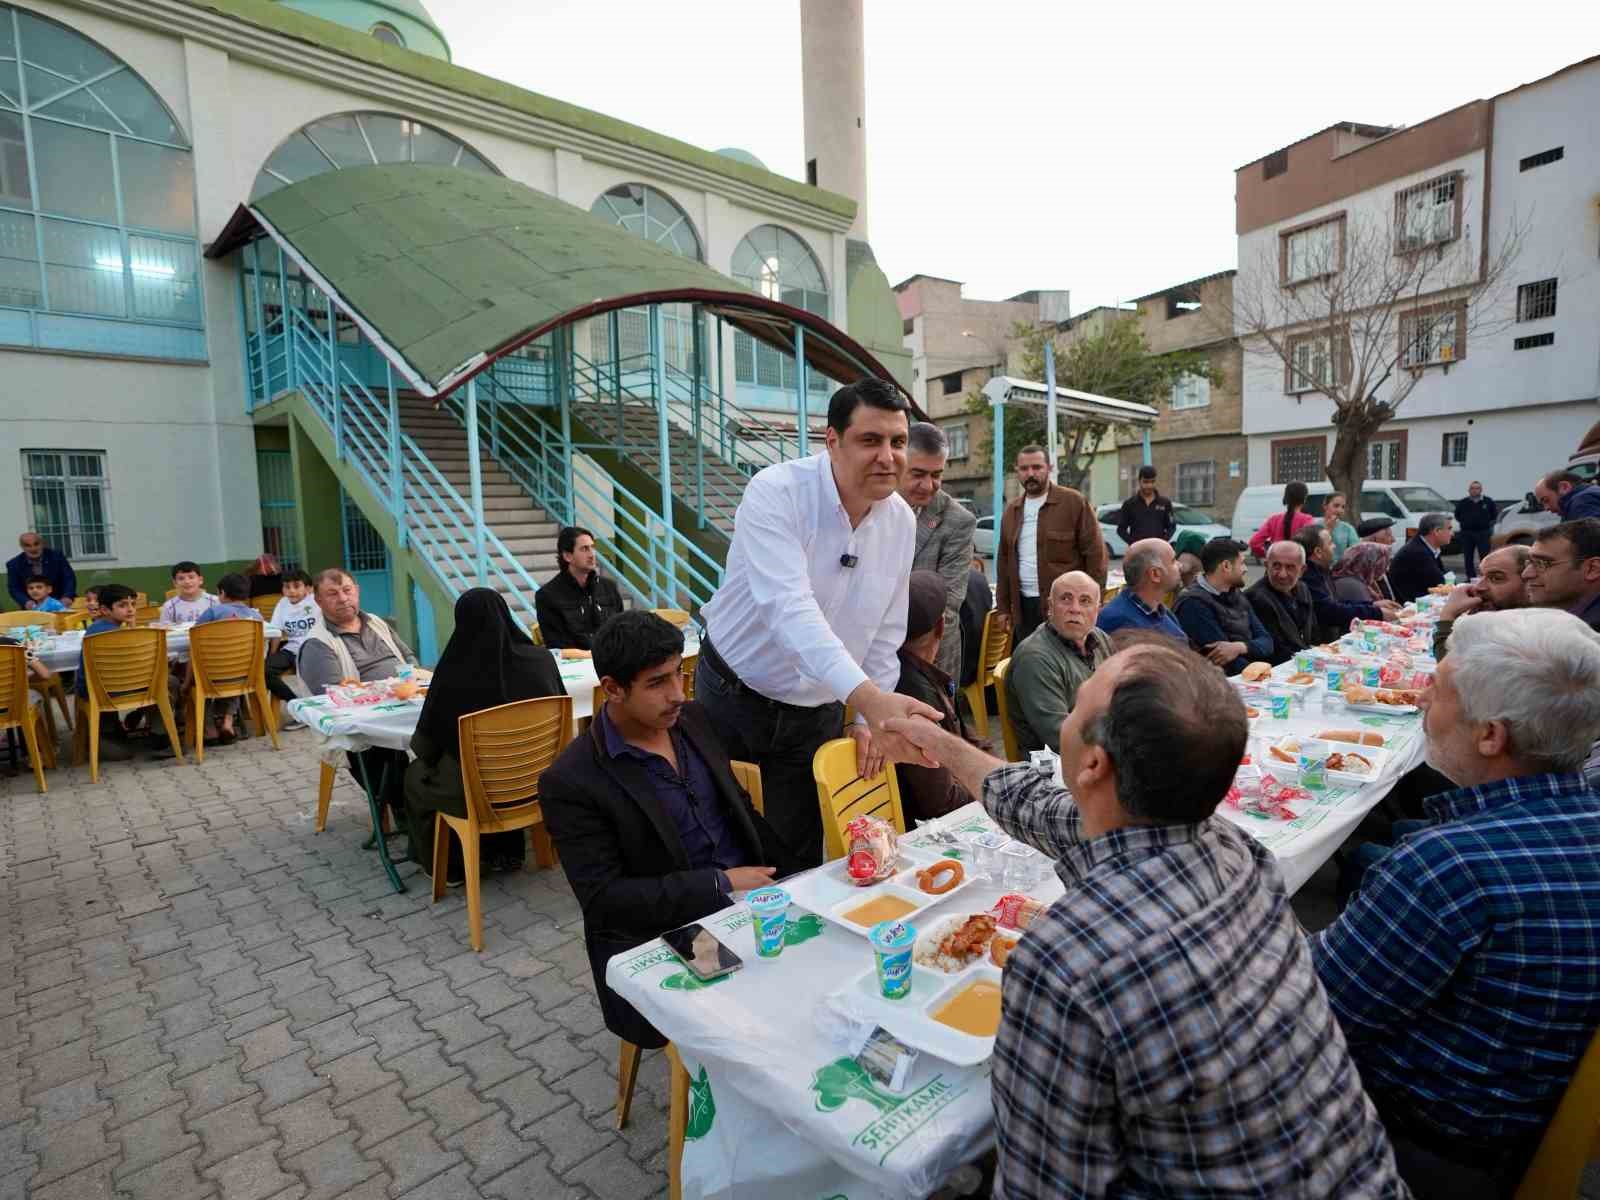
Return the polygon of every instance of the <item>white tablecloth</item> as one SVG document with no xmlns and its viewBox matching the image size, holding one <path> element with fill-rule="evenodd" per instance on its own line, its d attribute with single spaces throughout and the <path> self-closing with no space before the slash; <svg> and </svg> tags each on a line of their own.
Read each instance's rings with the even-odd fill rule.
<svg viewBox="0 0 1600 1200">
<path fill-rule="evenodd" d="M 80 660 L 84 631 L 76 630 L 55 635 L 36 645 L 39 659 L 54 672 L 76 670 Z M 167 645 L 169 657 L 186 661 L 189 655 L 189 627 L 167 629 Z M 282 631 L 269 625 L 264 632 L 267 643 L 282 636 Z"/>
<path fill-rule="evenodd" d="M 988 1064 L 961 1069 L 922 1053 L 905 1092 L 895 1097 L 880 1092 L 840 1095 L 819 1084 L 818 1073 L 850 1055 L 847 1021 L 824 1003 L 827 995 L 874 965 L 867 940 L 795 907 L 789 913 L 793 931 L 782 955 L 773 961 L 756 958 L 747 906 L 738 903 L 703 922 L 745 961 L 745 969 L 710 985 L 697 986 L 663 942 L 654 940 L 609 961 L 606 982 L 673 1040 L 691 1080 L 689 1119 L 682 1169 L 685 1197 L 770 1196 L 817 1198 L 923 1197 L 956 1167 L 982 1153 L 993 1137 Z M 930 910 L 931 915 L 986 911 L 1006 889 L 992 882 L 979 882 Z M 937 826 L 962 833 L 993 828 L 976 802 L 944 818 Z M 1063 892 L 1053 873 L 1027 891 L 1049 901 Z M 925 826 L 906 839 L 914 844 L 925 836 Z"/>
</svg>

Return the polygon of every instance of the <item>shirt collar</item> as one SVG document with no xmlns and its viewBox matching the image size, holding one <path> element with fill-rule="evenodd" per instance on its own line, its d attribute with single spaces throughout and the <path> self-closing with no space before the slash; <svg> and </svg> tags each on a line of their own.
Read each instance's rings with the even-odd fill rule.
<svg viewBox="0 0 1600 1200">
<path fill-rule="evenodd" d="M 1203 574 L 1197 576 L 1195 582 L 1203 589 L 1210 594 L 1219 597 L 1225 594 L 1219 589 L 1210 583 Z"/>
<path fill-rule="evenodd" d="M 1062 646 L 1082 660 L 1087 662 L 1093 659 L 1095 645 L 1093 627 L 1089 632 L 1081 649 L 1070 639 L 1060 634 L 1053 625 L 1045 621 L 1045 626 Z"/>
<path fill-rule="evenodd" d="M 1124 592 L 1129 598 L 1131 603 L 1143 614 L 1150 617 L 1157 617 L 1166 608 L 1163 602 L 1154 607 L 1149 606 L 1136 591 L 1131 588 L 1125 588 Z"/>
<path fill-rule="evenodd" d="M 1460 788 L 1427 798 L 1424 802 L 1424 809 L 1433 820 L 1442 822 L 1461 819 L 1517 804 L 1546 799 L 1558 800 L 1590 795 L 1590 789 L 1581 773 L 1546 773 L 1495 781 L 1474 787 Z"/>
<path fill-rule="evenodd" d="M 1189 824 L 1137 825 L 1123 827 L 1077 843 L 1061 860 L 1061 866 L 1077 880 L 1085 878 L 1096 869 L 1119 858 L 1145 858 L 1172 848 L 1187 845 L 1199 840 L 1204 823 Z"/>
</svg>

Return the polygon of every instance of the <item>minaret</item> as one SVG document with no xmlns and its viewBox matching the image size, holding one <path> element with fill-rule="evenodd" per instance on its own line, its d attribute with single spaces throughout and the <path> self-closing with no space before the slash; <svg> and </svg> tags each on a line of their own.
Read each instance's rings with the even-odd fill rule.
<svg viewBox="0 0 1600 1200">
<path fill-rule="evenodd" d="M 859 207 L 848 237 L 864 242 L 868 241 L 863 0 L 800 0 L 801 19 L 804 134 L 807 183 L 856 199 Z"/>
</svg>

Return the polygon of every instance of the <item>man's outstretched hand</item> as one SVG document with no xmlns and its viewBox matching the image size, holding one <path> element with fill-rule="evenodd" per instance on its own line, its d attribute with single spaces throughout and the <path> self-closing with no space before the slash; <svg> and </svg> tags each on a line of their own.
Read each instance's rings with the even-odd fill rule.
<svg viewBox="0 0 1600 1200">
<path fill-rule="evenodd" d="M 911 697 L 882 691 L 869 683 L 862 685 L 851 694 L 850 703 L 865 720 L 870 730 L 871 750 L 884 761 L 931 767 L 939 764 L 900 733 L 885 727 L 885 722 L 906 718 L 923 718 L 935 724 L 943 717 L 938 710 Z M 860 760 L 860 744 L 858 740 L 858 764 Z"/>
</svg>

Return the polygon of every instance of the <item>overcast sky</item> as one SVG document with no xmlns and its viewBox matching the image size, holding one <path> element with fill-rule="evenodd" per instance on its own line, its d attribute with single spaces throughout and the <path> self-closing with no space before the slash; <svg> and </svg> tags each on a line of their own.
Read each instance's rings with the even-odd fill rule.
<svg viewBox="0 0 1600 1200">
<path fill-rule="evenodd" d="M 967 296 L 996 299 L 1033 287 L 1071 289 L 1074 311 L 1122 300 L 1235 265 L 1234 169 L 1336 121 L 1410 125 L 1468 101 L 1493 95 L 1600 51 L 1600 5 L 1588 0 L 1523 0 L 1519 4 L 1346 2 L 1327 9 L 1272 3 L 1068 3 L 1063 0 L 866 0 L 867 112 L 871 243 L 891 283 L 919 272 L 963 280 Z M 742 146 L 782 175 L 804 177 L 798 0 L 424 0 L 450 39 L 456 63 L 708 148 Z"/>
</svg>

